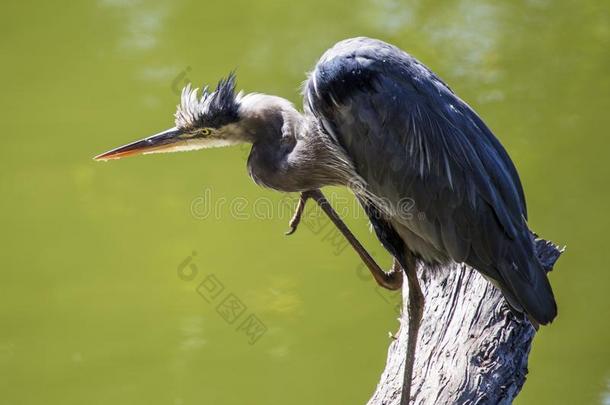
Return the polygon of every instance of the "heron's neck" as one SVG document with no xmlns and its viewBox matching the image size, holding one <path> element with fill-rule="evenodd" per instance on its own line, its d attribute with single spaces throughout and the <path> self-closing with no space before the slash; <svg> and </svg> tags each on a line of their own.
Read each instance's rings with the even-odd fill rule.
<svg viewBox="0 0 610 405">
<path fill-rule="evenodd" d="M 253 145 L 248 161 L 249 173 L 257 184 L 282 191 L 291 192 L 310 190 L 329 185 L 347 184 L 354 173 L 353 167 L 342 151 L 321 129 L 316 119 L 312 115 L 299 113 L 290 102 L 280 97 L 258 94 L 250 94 L 243 97 L 240 102 L 240 116 L 246 137 Z"/>
</svg>

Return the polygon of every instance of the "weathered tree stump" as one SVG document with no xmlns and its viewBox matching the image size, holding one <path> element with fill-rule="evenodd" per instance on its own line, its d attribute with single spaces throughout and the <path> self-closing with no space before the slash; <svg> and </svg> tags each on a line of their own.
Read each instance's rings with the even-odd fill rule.
<svg viewBox="0 0 610 405">
<path fill-rule="evenodd" d="M 519 393 L 525 381 L 529 351 L 536 330 L 526 321 L 519 321 L 508 307 L 500 291 L 481 276 L 478 272 L 463 264 L 454 264 L 444 268 L 431 270 L 419 267 L 418 272 L 421 286 L 426 299 L 423 319 L 418 338 L 411 398 L 411 404 L 510 404 Z M 408 292 L 407 282 L 403 285 L 403 312 L 400 329 L 388 351 L 387 363 L 375 392 L 367 405 L 388 405 L 399 404 L 405 358 L 408 322 L 406 313 Z M 537 253 L 547 271 L 551 270 L 562 251 L 549 241 L 537 240 Z"/>
</svg>

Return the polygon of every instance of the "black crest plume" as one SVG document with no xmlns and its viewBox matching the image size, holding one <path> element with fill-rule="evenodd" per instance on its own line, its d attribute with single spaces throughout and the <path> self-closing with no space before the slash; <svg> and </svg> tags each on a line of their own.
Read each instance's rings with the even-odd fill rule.
<svg viewBox="0 0 610 405">
<path fill-rule="evenodd" d="M 209 92 L 208 86 L 203 88 L 201 96 L 198 97 L 198 88 L 193 89 L 190 84 L 186 85 L 182 90 L 181 101 L 177 108 L 175 115 L 175 123 L 177 127 L 183 130 L 188 130 L 200 127 L 205 127 L 218 128 L 238 120 L 238 109 L 239 105 L 235 91 L 236 76 L 232 71 L 225 79 L 221 79 L 218 84 L 215 91 Z"/>
</svg>

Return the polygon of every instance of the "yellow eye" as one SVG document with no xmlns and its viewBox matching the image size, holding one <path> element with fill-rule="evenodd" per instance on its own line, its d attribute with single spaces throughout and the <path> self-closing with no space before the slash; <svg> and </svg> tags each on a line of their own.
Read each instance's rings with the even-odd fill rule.
<svg viewBox="0 0 610 405">
<path fill-rule="evenodd" d="M 201 133 L 202 136 L 207 136 L 211 134 L 212 132 L 213 131 L 209 128 L 203 128 L 200 133 Z"/>
</svg>

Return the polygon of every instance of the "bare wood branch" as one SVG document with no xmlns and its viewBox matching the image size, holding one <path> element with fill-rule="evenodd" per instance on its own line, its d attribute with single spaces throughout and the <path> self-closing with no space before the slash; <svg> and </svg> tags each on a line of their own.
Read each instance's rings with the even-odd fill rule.
<svg viewBox="0 0 610 405">
<path fill-rule="evenodd" d="M 411 394 L 413 404 L 510 404 L 521 390 L 526 378 L 528 357 L 535 330 L 527 321 L 519 321 L 509 309 L 501 293 L 477 272 L 465 265 L 453 264 L 439 270 L 418 268 L 420 282 L 426 301 L 422 324 L 420 328 Z M 403 284 L 403 318 L 399 332 L 389 348 L 386 367 L 382 374 L 379 384 L 368 405 L 388 405 L 399 404 L 406 346 L 408 324 L 405 312 L 407 307 L 408 283 Z M 556 246 L 544 240 L 537 240 L 537 254 L 549 272 L 562 252 Z"/>
</svg>

